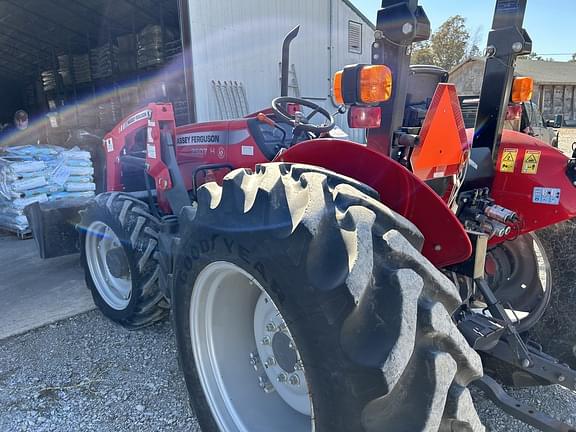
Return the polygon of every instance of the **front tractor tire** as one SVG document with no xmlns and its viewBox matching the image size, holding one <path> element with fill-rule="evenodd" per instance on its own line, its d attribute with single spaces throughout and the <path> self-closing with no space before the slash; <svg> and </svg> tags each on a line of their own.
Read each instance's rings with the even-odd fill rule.
<svg viewBox="0 0 576 432">
<path fill-rule="evenodd" d="M 419 253 L 423 240 L 415 226 L 379 202 L 375 191 L 353 180 L 316 167 L 274 163 L 259 166 L 255 173 L 238 169 L 225 177 L 222 188 L 213 182 L 198 189 L 198 211 L 184 211 L 182 242 L 176 257 L 173 291 L 173 316 L 180 362 L 192 404 L 204 432 L 271 431 L 279 432 L 484 431 L 466 385 L 483 375 L 480 360 L 454 325 L 451 315 L 461 301 L 455 286 Z"/>
<path fill-rule="evenodd" d="M 159 225 L 158 219 L 151 214 L 147 204 L 125 193 L 112 192 L 98 195 L 82 213 L 80 232 L 81 263 L 84 270 L 86 283 L 91 292 L 94 302 L 104 315 L 113 321 L 129 329 L 138 329 L 154 323 L 166 317 L 169 311 L 169 306 L 160 290 L 158 282 L 159 266 L 156 255 Z"/>
</svg>

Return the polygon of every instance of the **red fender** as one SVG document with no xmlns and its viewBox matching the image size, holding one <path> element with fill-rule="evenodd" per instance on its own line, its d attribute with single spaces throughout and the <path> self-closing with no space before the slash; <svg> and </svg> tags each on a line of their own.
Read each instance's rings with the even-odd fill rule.
<svg viewBox="0 0 576 432">
<path fill-rule="evenodd" d="M 355 179 L 372 187 L 379 193 L 382 203 L 414 223 L 425 237 L 423 255 L 439 268 L 463 262 L 472 255 L 472 246 L 468 236 L 460 222 L 442 199 L 430 188 L 407 169 L 391 159 L 369 148 L 349 141 L 333 139 L 319 139 L 304 142 L 292 147 L 277 157 L 274 161 L 300 163 L 319 166 Z"/>
<path fill-rule="evenodd" d="M 496 163 L 496 172 L 492 189 L 492 196 L 499 205 L 517 212 L 521 221 L 521 227 L 519 231 L 514 230 L 511 234 L 511 238 L 543 228 L 576 217 L 576 187 L 570 180 L 566 174 L 569 158 L 559 150 L 533 137 L 514 131 L 504 130 Z M 512 153 L 514 161 L 507 169 L 502 170 L 503 157 Z M 559 194 L 559 203 L 549 197 L 543 197 L 542 192 L 554 195 Z M 500 238 L 493 238 L 491 244 L 500 243 L 506 239 Z M 471 140 L 473 131 L 467 131 Z"/>
</svg>

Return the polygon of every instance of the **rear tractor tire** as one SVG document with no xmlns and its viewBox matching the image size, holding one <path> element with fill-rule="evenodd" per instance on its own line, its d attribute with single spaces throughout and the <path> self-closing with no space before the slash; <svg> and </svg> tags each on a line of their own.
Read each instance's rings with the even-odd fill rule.
<svg viewBox="0 0 576 432">
<path fill-rule="evenodd" d="M 125 193 L 112 192 L 98 195 L 82 213 L 80 237 L 81 263 L 84 269 L 86 282 L 95 303 L 105 316 L 128 329 L 138 329 L 154 323 L 166 317 L 170 308 L 158 285 L 159 267 L 156 255 L 159 221 L 150 212 L 147 204 Z"/>
<path fill-rule="evenodd" d="M 238 169 L 225 177 L 222 188 L 213 182 L 199 188 L 197 212 L 184 210 L 183 235 L 176 261 L 173 291 L 173 316 L 180 361 L 192 404 L 204 432 L 275 431 L 355 432 L 484 431 L 466 385 L 482 375 L 481 361 L 454 325 L 450 315 L 462 302 L 455 286 L 419 253 L 424 239 L 414 225 L 379 202 L 375 190 L 330 171 L 310 166 L 271 163 L 259 166 L 255 173 Z"/>
</svg>

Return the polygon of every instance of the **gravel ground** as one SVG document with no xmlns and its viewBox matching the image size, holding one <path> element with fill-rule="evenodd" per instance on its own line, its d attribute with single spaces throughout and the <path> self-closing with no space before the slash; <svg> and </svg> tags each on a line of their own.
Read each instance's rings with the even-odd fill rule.
<svg viewBox="0 0 576 432">
<path fill-rule="evenodd" d="M 168 321 L 137 332 L 129 332 L 113 324 L 95 310 L 28 333 L 24 335 L 0 341 L 0 431 L 103 431 L 176 431 L 199 432 L 199 428 L 189 407 L 184 383 L 178 368 L 172 331 Z M 576 424 L 576 394 L 559 386 L 513 390 L 514 396 L 562 420 Z M 473 392 L 481 418 L 490 431 L 523 432 L 534 430 L 506 415 L 478 392 Z"/>
<path fill-rule="evenodd" d="M 0 431 L 71 431 L 180 431 L 195 432 L 200 430 L 189 407 L 185 386 L 178 367 L 174 342 L 169 322 L 165 322 L 138 332 L 129 332 L 105 319 L 95 310 L 28 333 L 0 342 Z"/>
</svg>

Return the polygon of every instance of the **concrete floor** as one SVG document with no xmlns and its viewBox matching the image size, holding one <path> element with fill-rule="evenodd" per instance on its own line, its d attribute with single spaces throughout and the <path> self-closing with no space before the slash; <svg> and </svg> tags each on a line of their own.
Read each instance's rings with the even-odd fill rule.
<svg viewBox="0 0 576 432">
<path fill-rule="evenodd" d="M 13 235 L 0 231 L 0 340 L 22 333 L 95 308 L 89 291 L 86 287 L 78 255 L 74 255 L 46 260 L 40 259 L 33 239 L 27 240 L 19 240 Z"/>
</svg>

